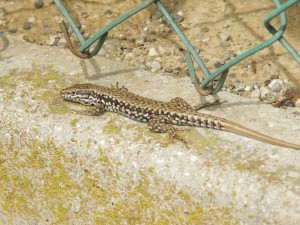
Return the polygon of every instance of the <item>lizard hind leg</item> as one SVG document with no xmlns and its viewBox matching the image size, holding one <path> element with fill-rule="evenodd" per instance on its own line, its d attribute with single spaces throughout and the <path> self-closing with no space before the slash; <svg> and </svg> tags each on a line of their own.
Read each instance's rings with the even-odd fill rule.
<svg viewBox="0 0 300 225">
<path fill-rule="evenodd" d="M 177 97 L 173 99 L 168 103 L 170 103 L 174 106 L 180 109 L 186 110 L 189 111 L 194 112 L 209 106 L 222 104 L 226 102 L 226 101 L 221 102 L 219 99 L 217 99 L 212 102 L 205 102 L 196 106 L 192 106 L 187 102 L 183 99 L 179 97 Z"/>
<path fill-rule="evenodd" d="M 170 124 L 169 123 L 169 119 L 165 116 L 160 115 L 151 119 L 148 124 L 148 127 L 151 131 L 156 132 L 163 133 L 167 133 L 174 139 L 181 141 L 188 149 L 187 142 L 176 133 L 177 129 L 175 128 Z"/>
</svg>

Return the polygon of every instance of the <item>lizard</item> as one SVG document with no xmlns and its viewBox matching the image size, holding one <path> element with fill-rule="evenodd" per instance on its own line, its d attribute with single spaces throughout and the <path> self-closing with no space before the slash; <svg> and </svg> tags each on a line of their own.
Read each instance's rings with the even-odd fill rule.
<svg viewBox="0 0 300 225">
<path fill-rule="evenodd" d="M 148 127 L 151 131 L 163 133 L 167 133 L 174 138 L 179 140 L 186 144 L 186 142 L 176 133 L 177 129 L 172 125 L 183 126 L 190 126 L 214 129 L 233 133 L 244 136 L 271 144 L 296 150 L 300 150 L 300 145 L 289 143 L 263 134 L 245 127 L 237 123 L 218 117 L 198 112 L 195 108 L 188 104 L 184 99 L 177 97 L 168 102 L 159 101 L 138 95 L 129 91 L 124 87 L 119 88 L 117 83 L 116 87 L 108 87 L 85 83 L 87 84 L 76 84 L 70 87 L 61 90 L 60 94 L 63 99 L 69 101 L 82 104 L 94 108 L 91 110 L 82 111 L 83 114 L 94 116 L 100 115 L 107 111 L 110 112 L 114 112 L 140 122 L 148 123 Z"/>
</svg>

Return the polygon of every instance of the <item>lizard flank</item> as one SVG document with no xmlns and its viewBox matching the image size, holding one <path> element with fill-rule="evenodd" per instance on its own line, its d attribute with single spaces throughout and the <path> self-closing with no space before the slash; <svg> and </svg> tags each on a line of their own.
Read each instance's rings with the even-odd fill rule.
<svg viewBox="0 0 300 225">
<path fill-rule="evenodd" d="M 168 102 L 159 101 L 147 98 L 130 92 L 125 88 L 100 86 L 92 84 L 76 84 L 61 91 L 61 96 L 66 100 L 93 107 L 94 111 L 85 111 L 84 114 L 91 115 L 99 115 L 106 111 L 114 112 L 140 122 L 148 123 L 149 129 L 156 132 L 168 133 L 174 138 L 178 139 L 186 144 L 184 140 L 176 134 L 176 129 L 171 125 L 186 126 L 191 126 L 215 129 L 234 133 L 271 144 L 293 149 L 300 150 L 300 145 L 285 142 L 265 135 L 225 119 L 197 112 L 197 111 L 184 100 L 178 97 Z"/>
</svg>

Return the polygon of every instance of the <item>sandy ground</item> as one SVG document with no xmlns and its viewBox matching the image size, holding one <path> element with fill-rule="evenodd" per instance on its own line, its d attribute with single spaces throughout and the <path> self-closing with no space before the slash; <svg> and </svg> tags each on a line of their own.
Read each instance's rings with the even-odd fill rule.
<svg viewBox="0 0 300 225">
<path fill-rule="evenodd" d="M 270 0 L 260 1 L 256 0 L 251 2 L 234 0 L 226 1 L 211 0 L 207 1 L 189 0 L 191 1 L 178 0 L 176 1 L 162 1 L 171 13 L 183 12 L 183 21 L 179 25 L 204 61 L 211 72 L 215 70 L 214 64 L 222 59 L 226 53 L 232 52 L 239 54 L 266 40 L 271 37 L 264 27 L 263 22 L 265 18 L 274 8 L 274 3 Z M 159 19 L 155 17 L 157 10 L 156 6 L 151 6 L 118 26 L 110 32 L 101 54 L 108 58 L 120 60 L 132 65 L 143 64 L 154 59 L 148 56 L 149 48 L 154 47 L 158 52 L 159 46 L 165 49 L 163 53 L 159 52 L 158 56 L 161 67 L 159 71 L 164 72 L 166 68 L 172 68 L 175 77 L 187 75 L 187 69 L 184 58 L 184 47 L 172 30 L 167 24 L 161 24 Z M 20 35 L 30 42 L 45 45 L 50 36 L 58 38 L 62 37 L 58 23 L 63 17 L 55 4 L 46 0 L 43 8 L 35 9 L 32 1 L 1 1 L 0 5 L 5 9 L 2 25 L 2 30 L 10 32 L 17 29 L 16 35 Z M 287 78 L 300 90 L 299 66 L 278 42 L 270 47 L 246 59 L 230 70 L 231 75 L 227 83 L 243 82 L 246 86 L 257 82 L 260 86 L 271 77 Z M 82 31 L 86 37 L 90 37 L 95 33 L 119 16 L 133 8 L 142 1 L 137 0 L 131 1 L 106 1 L 102 0 L 90 1 L 78 1 L 72 0 L 63 2 L 76 22 L 82 26 Z M 300 6 L 297 4 L 288 10 L 288 25 L 285 36 L 295 49 L 300 49 L 299 37 L 300 33 L 298 12 Z M 220 40 L 220 33 L 225 33 L 229 35 L 229 41 L 224 44 Z M 23 29 L 25 21 L 34 21 L 30 30 Z M 137 48 L 135 41 L 141 38 L 145 38 L 145 44 Z M 280 21 L 276 18 L 271 22 L 277 29 Z M 134 52 L 134 58 L 125 56 L 130 52 Z M 256 69 L 255 73 L 250 65 L 254 62 Z M 198 70 L 198 74 L 201 80 L 202 73 Z M 76 37 L 72 39 L 76 42 Z M 87 14 L 89 17 L 82 16 Z"/>
<path fill-rule="evenodd" d="M 134 39 L 141 37 L 144 29 L 150 21 L 161 26 L 151 16 L 156 9 L 152 8 L 131 19 L 128 26 L 123 25 L 111 32 L 108 43 L 97 57 L 87 60 L 81 60 L 72 55 L 68 49 L 38 45 L 22 41 L 21 34 L 44 43 L 51 34 L 57 33 L 59 14 L 54 5 L 47 4 L 41 9 L 34 9 L 31 2 L 1 1 L 0 6 L 7 8 L 5 19 L 16 18 L 2 26 L 0 49 L 0 205 L 0 224 L 244 224 L 299 224 L 300 192 L 300 156 L 298 151 L 274 146 L 229 133 L 197 128 L 183 128 L 179 134 L 189 142 L 189 148 L 163 134 L 150 133 L 145 124 L 141 124 L 108 112 L 100 117 L 90 117 L 74 113 L 71 106 L 62 100 L 59 94 L 60 89 L 75 83 L 87 82 L 108 86 L 117 82 L 128 87 L 130 91 L 152 98 L 167 101 L 177 96 L 184 98 L 193 105 L 216 98 L 227 101 L 224 105 L 205 108 L 203 112 L 231 120 L 276 138 L 299 144 L 300 128 L 299 108 L 278 109 L 259 101 L 224 92 L 214 97 L 203 98 L 198 96 L 185 72 L 185 65 L 180 60 L 183 56 L 178 39 L 170 32 L 161 39 L 162 29 L 154 30 L 141 51 L 145 61 L 149 60 L 147 48 L 161 45 L 168 50 L 175 50 L 171 55 L 159 55 L 162 68 L 154 73 L 140 68 L 134 60 L 125 59 L 125 55 L 135 48 Z M 221 59 L 227 51 L 243 51 L 269 36 L 264 30 L 261 19 L 273 8 L 272 1 L 253 1 L 250 8 L 246 1 L 200 1 L 179 1 L 176 5 L 169 1 L 168 6 L 174 12 L 182 10 L 185 18 L 180 25 L 193 44 L 201 48 L 200 55 L 206 58 L 210 69 L 214 69 L 214 61 Z M 226 82 L 262 83 L 275 73 L 281 78 L 287 77 L 296 88 L 299 83 L 299 65 L 277 44 L 234 67 L 230 72 L 236 74 Z M 140 1 L 69 1 L 71 10 L 80 17 L 82 11 L 88 12 L 89 18 L 85 20 L 87 32 L 93 33 L 105 24 L 108 15 L 113 18 L 136 5 Z M 294 31 L 287 30 L 287 38 L 299 50 L 298 34 L 296 13 L 300 5 L 288 11 Z M 36 27 L 26 31 L 21 29 L 15 34 L 9 34 L 9 29 L 20 26 L 31 16 L 36 17 Z M 218 32 L 228 32 L 231 37 L 228 47 L 220 46 Z M 164 68 L 178 66 L 183 73 L 165 73 Z M 252 59 L 258 64 L 256 75 L 248 66 Z M 50 34 L 42 34 L 43 23 L 50 26 Z M 207 33 L 200 32 L 204 26 L 210 29 Z M 110 46 L 126 46 L 126 48 L 115 48 L 111 51 Z M 109 8 L 113 13 L 105 13 Z M 98 23 L 91 23 L 97 19 Z"/>
</svg>

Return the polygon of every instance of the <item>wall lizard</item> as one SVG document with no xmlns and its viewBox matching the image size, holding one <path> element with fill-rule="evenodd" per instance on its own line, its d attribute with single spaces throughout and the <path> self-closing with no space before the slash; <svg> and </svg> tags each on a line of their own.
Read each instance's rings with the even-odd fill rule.
<svg viewBox="0 0 300 225">
<path fill-rule="evenodd" d="M 88 111 L 84 111 L 83 114 L 92 115 L 100 115 L 106 111 L 114 112 L 130 118 L 137 121 L 148 123 L 149 129 L 156 132 L 167 133 L 186 144 L 184 140 L 176 134 L 176 128 L 171 125 L 186 126 L 192 126 L 227 131 L 271 144 L 293 149 L 300 150 L 300 145 L 298 145 L 282 141 L 265 135 L 225 119 L 198 112 L 184 100 L 178 97 L 168 102 L 159 101 L 148 98 L 129 92 L 126 88 L 113 87 L 107 87 L 90 84 L 76 84 L 61 91 L 61 96 L 66 100 L 82 104 L 88 106 L 92 106 L 94 110 Z"/>
</svg>

